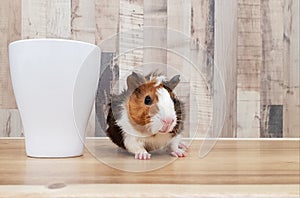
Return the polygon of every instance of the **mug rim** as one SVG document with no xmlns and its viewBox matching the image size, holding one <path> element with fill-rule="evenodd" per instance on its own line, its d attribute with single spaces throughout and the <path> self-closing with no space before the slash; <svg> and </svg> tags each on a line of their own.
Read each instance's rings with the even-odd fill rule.
<svg viewBox="0 0 300 198">
<path fill-rule="evenodd" d="M 97 45 L 82 41 L 68 39 L 52 38 L 33 38 L 31 39 L 23 39 L 14 41 L 9 44 L 9 47 L 14 45 L 17 44 L 28 42 L 41 42 L 46 41 L 61 42 L 76 43 L 80 44 L 87 45 L 99 48 Z"/>
</svg>

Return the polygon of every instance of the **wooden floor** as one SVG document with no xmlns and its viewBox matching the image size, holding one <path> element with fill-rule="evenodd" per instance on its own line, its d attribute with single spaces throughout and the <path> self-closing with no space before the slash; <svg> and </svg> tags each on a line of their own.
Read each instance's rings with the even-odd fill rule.
<svg viewBox="0 0 300 198">
<path fill-rule="evenodd" d="M 0 197 L 22 193 L 39 197 L 53 193 L 58 196 L 67 194 L 80 197 L 87 196 L 93 197 L 99 193 L 103 195 L 115 196 L 124 194 L 130 196 L 141 195 L 147 193 L 152 196 L 168 196 L 172 193 L 185 196 L 189 194 L 210 196 L 234 194 L 242 197 L 246 194 L 259 195 L 263 194 L 270 197 L 279 195 L 293 197 L 299 197 L 300 179 L 299 154 L 300 140 L 219 140 L 207 156 L 199 159 L 199 150 L 202 140 L 194 140 L 189 150 L 187 158 L 175 159 L 164 153 L 153 153 L 151 160 L 143 161 L 135 160 L 132 155 L 118 149 L 108 140 L 87 140 L 87 148 L 83 156 L 75 158 L 55 159 L 38 159 L 25 157 L 24 140 L 20 139 L 0 139 Z M 139 171 L 134 173 L 129 171 Z"/>
</svg>

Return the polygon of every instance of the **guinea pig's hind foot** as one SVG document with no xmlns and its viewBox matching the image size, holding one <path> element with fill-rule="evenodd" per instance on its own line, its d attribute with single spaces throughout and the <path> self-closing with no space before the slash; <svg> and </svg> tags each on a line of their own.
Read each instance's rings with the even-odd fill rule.
<svg viewBox="0 0 300 198">
<path fill-rule="evenodd" d="M 173 157 L 186 157 L 186 155 L 185 151 L 179 148 L 175 150 L 170 153 Z"/>
<path fill-rule="evenodd" d="M 151 154 L 149 154 L 149 153 L 145 151 L 143 151 L 135 153 L 135 159 L 144 160 L 149 160 L 151 158 Z"/>
</svg>

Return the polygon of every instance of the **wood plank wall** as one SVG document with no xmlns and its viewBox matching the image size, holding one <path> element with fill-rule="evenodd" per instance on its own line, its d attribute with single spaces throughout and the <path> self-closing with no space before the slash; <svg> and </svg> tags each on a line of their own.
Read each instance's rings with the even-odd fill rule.
<svg viewBox="0 0 300 198">
<path fill-rule="evenodd" d="M 106 61 L 110 61 L 112 56 L 127 49 L 126 42 L 133 43 L 137 45 L 148 45 L 156 42 L 163 46 L 175 45 L 174 40 L 167 29 L 171 29 L 179 31 L 190 37 L 192 42 L 186 50 L 190 54 L 198 55 L 200 61 L 197 67 L 203 73 L 210 89 L 214 91 L 214 82 L 217 70 L 216 65 L 223 77 L 227 94 L 225 99 L 215 92 L 213 98 L 214 110 L 225 107 L 218 107 L 219 100 L 225 100 L 226 113 L 225 122 L 221 137 L 300 137 L 299 66 L 299 0 L 225 0 L 159 0 L 150 1 L 142 0 L 93 0 L 89 1 L 79 0 L 2 0 L 0 7 L 0 136 L 23 136 L 21 123 L 13 93 L 9 71 L 7 47 L 10 42 L 20 39 L 33 38 L 62 38 L 79 40 L 99 45 L 102 41 L 117 33 L 135 28 L 140 30 L 145 26 L 157 26 L 165 29 L 161 31 L 145 32 L 141 34 L 121 34 L 116 44 L 111 46 L 108 52 L 102 55 Z M 181 94 L 189 107 L 187 112 L 187 123 L 196 123 L 193 108 L 195 104 L 190 93 L 195 86 L 199 91 L 204 89 L 197 87 L 200 82 L 195 74 L 189 70 L 187 63 L 166 50 L 149 50 L 135 50 L 118 60 L 117 66 L 109 69 L 114 70 L 121 68 L 111 76 L 115 78 L 139 64 L 154 62 L 175 65 L 187 78 L 180 90 L 188 90 Z M 101 136 L 94 107 L 87 131 L 89 136 Z M 214 63 L 209 61 L 208 53 L 214 58 Z M 199 46 L 203 47 L 205 53 L 199 51 Z M 212 130 L 210 135 L 215 136 L 216 131 Z M 190 128 L 186 128 L 186 133 L 188 137 Z"/>
</svg>

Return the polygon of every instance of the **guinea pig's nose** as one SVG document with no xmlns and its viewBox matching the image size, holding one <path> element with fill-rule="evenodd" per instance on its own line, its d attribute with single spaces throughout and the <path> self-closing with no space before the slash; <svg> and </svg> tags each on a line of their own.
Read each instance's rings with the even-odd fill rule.
<svg viewBox="0 0 300 198">
<path fill-rule="evenodd" d="M 165 118 L 167 119 L 162 119 L 162 122 L 166 125 L 171 125 L 174 121 L 174 119 L 172 118 Z"/>
</svg>

